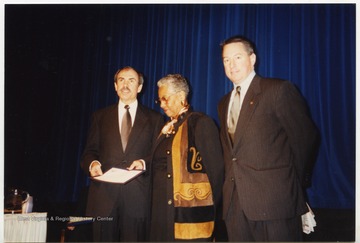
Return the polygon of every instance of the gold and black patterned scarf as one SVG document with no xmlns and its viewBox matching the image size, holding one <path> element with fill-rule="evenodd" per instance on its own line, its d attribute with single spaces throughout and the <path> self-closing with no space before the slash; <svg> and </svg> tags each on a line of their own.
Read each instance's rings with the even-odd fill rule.
<svg viewBox="0 0 360 243">
<path fill-rule="evenodd" d="M 172 146 L 173 186 L 175 214 L 175 239 L 185 240 L 200 239 L 207 239 L 211 238 L 214 228 L 214 222 L 215 214 L 214 209 L 213 196 L 209 180 L 204 166 L 202 157 L 195 144 L 195 135 L 194 128 L 198 114 L 194 112 L 180 125 L 175 135 Z"/>
</svg>

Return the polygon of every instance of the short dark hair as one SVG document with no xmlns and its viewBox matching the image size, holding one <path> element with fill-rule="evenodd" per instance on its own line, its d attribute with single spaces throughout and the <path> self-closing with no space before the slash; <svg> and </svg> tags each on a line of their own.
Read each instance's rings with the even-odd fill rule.
<svg viewBox="0 0 360 243">
<path fill-rule="evenodd" d="M 117 76 L 120 72 L 124 70 L 128 70 L 130 69 L 134 71 L 138 74 L 139 81 L 139 85 L 142 85 L 144 82 L 144 78 L 142 73 L 138 71 L 134 68 L 130 66 L 128 66 L 118 69 L 114 76 L 114 83 L 118 82 L 117 81 Z"/>
<path fill-rule="evenodd" d="M 255 47 L 254 43 L 247 38 L 243 36 L 239 35 L 235 35 L 237 36 L 233 36 L 227 39 L 220 44 L 221 48 L 222 53 L 223 52 L 224 46 L 228 44 L 235 43 L 242 43 L 245 47 L 245 48 L 249 55 L 255 53 Z"/>
</svg>

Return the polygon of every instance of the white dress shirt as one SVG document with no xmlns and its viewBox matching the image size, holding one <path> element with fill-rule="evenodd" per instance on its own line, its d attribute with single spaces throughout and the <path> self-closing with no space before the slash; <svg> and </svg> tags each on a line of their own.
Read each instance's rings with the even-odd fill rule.
<svg viewBox="0 0 360 243">
<path fill-rule="evenodd" d="M 119 100 L 118 107 L 118 116 L 119 128 L 120 130 L 118 131 L 122 131 L 121 130 L 122 119 L 126 111 L 126 109 L 124 108 L 126 104 Z M 136 99 L 133 103 L 129 104 L 129 111 L 131 118 L 132 126 L 133 126 L 136 114 L 136 111 L 138 106 L 138 102 Z"/>
<path fill-rule="evenodd" d="M 236 91 L 236 87 L 239 86 L 241 87 L 240 94 L 240 112 L 243 102 L 244 98 L 251 83 L 253 79 L 256 74 L 255 71 L 252 71 L 244 81 L 239 85 L 234 85 L 233 91 L 232 91 L 229 104 L 227 118 L 228 118 L 227 122 L 229 127 L 229 118 L 231 107 L 231 103 L 232 105 L 233 101 Z"/>
</svg>

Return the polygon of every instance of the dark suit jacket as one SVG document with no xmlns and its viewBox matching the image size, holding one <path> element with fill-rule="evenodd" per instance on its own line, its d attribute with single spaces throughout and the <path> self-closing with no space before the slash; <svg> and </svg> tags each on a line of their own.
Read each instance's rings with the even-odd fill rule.
<svg viewBox="0 0 360 243">
<path fill-rule="evenodd" d="M 159 134 L 164 122 L 162 115 L 139 104 L 136 112 L 136 116 L 125 152 L 123 152 L 119 130 L 118 113 L 118 105 L 116 104 L 93 113 L 92 122 L 83 156 L 81 162 L 82 169 L 89 175 L 89 165 L 94 160 L 101 161 L 103 173 L 113 167 L 126 168 L 136 159 L 141 159 L 150 154 L 152 146 Z M 123 207 L 125 207 L 127 212 L 137 218 L 145 218 L 148 209 L 149 185 L 149 179 L 148 172 L 144 174 L 129 182 L 123 185 L 91 181 L 87 207 L 87 215 L 96 217 L 101 216 L 108 216 L 115 205 L 117 197 L 121 197 L 125 198 Z"/>
<path fill-rule="evenodd" d="M 305 167 L 313 155 L 315 143 L 317 139 L 317 131 L 310 117 L 304 100 L 300 94 L 290 82 L 277 79 L 266 79 L 256 75 L 251 84 L 244 99 L 235 134 L 234 145 L 232 146 L 228 135 L 227 114 L 231 93 L 224 96 L 219 103 L 218 107 L 221 129 L 221 140 L 224 152 L 225 172 L 225 180 L 223 188 L 223 201 L 224 219 L 226 219 L 235 186 L 241 206 L 248 218 L 252 220 L 265 220 L 290 218 L 307 212 L 302 185 Z"/>
</svg>

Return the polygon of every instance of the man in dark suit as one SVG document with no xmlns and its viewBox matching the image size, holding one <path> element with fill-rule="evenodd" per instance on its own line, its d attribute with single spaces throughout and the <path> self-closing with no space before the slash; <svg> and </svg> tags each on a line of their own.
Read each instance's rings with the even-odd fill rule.
<svg viewBox="0 0 360 243">
<path fill-rule="evenodd" d="M 256 57 L 253 44 L 245 38 L 240 36 L 233 36 L 222 43 L 222 55 L 225 72 L 227 76 L 234 84 L 234 90 L 223 97 L 218 104 L 218 110 L 221 129 L 221 140 L 224 152 L 225 172 L 225 180 L 223 188 L 223 215 L 228 233 L 229 241 L 302 241 L 302 229 L 301 216 L 308 211 L 303 188 L 304 171 L 308 163 L 310 163 L 316 149 L 317 135 L 317 130 L 309 115 L 305 101 L 298 91 L 290 82 L 278 79 L 262 78 L 255 73 L 254 68 Z"/>
<path fill-rule="evenodd" d="M 83 156 L 81 162 L 82 169 L 92 177 L 101 175 L 112 167 L 127 169 L 134 160 L 142 158 L 150 154 L 152 145 L 159 134 L 164 123 L 163 116 L 159 113 L 143 106 L 137 101 L 137 95 L 143 88 L 143 76 L 133 68 L 126 67 L 117 71 L 114 77 L 114 85 L 119 99 L 118 103 L 95 112 L 92 118 L 92 122 Z M 94 241 L 146 241 L 147 232 L 147 225 L 149 205 L 149 174 L 145 173 L 125 184 L 115 184 L 91 180 L 87 205 L 87 215 L 95 218 L 93 229 Z M 125 127 L 130 133 L 126 138 L 122 137 L 126 134 Z M 129 115 L 129 120 L 124 119 Z"/>
</svg>

